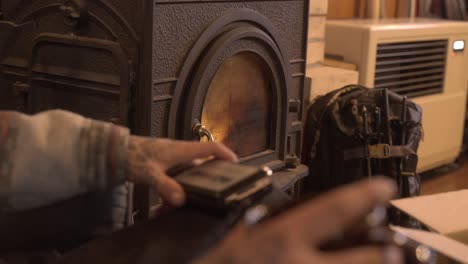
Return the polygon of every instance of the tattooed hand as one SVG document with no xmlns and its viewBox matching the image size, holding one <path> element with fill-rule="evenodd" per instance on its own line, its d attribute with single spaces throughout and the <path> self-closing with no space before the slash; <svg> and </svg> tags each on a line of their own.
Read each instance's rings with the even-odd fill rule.
<svg viewBox="0 0 468 264">
<path fill-rule="evenodd" d="M 146 184 L 156 189 L 164 200 L 175 206 L 179 206 L 183 204 L 185 200 L 185 194 L 181 186 L 175 181 L 167 175 L 167 171 L 176 167 L 189 165 L 193 164 L 196 160 L 213 156 L 215 158 L 233 161 L 237 160 L 236 156 L 233 152 L 223 145 L 219 143 L 206 143 L 186 141 L 180 141 L 131 136 L 129 141 L 128 164 L 129 180 L 133 182 Z"/>
<path fill-rule="evenodd" d="M 249 228 L 242 225 L 237 226 L 223 242 L 210 253 L 198 260 L 195 264 L 227 263 L 234 264 L 240 263 L 244 264 L 251 263 L 259 264 L 276 263 L 293 263 L 297 264 L 306 263 L 337 264 L 345 263 L 350 264 L 359 264 L 363 263 L 374 264 L 399 264 L 404 262 L 401 252 L 395 247 L 385 247 L 372 246 L 348 249 L 343 251 L 325 252 L 319 250 L 319 246 L 341 231 L 347 228 L 370 212 L 376 205 L 386 203 L 395 195 L 396 188 L 391 181 L 383 179 L 377 179 L 371 182 L 365 181 L 339 189 L 294 209 L 278 217 L 256 227 Z"/>
</svg>

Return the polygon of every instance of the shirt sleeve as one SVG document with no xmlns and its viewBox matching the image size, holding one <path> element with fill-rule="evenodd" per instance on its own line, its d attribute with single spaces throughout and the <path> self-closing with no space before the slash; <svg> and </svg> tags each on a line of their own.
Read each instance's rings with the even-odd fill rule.
<svg viewBox="0 0 468 264">
<path fill-rule="evenodd" d="M 127 148 L 129 133 L 128 129 L 104 122 L 91 120 L 69 112 L 58 110 L 53 110 L 30 116 L 15 112 L 0 112 L 0 211 L 16 211 L 30 209 L 51 204 L 87 192 L 102 189 L 107 189 L 125 182 L 126 178 Z"/>
</svg>

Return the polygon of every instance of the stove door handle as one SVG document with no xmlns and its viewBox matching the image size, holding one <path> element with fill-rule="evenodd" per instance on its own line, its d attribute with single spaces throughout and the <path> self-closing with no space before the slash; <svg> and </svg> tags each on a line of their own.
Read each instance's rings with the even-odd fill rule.
<svg viewBox="0 0 468 264">
<path fill-rule="evenodd" d="M 195 136 L 201 137 L 199 138 L 207 137 L 208 139 L 208 141 L 213 142 L 215 141 L 215 139 L 213 135 L 209 129 L 208 129 L 200 123 L 197 123 L 193 126 L 192 131 Z"/>
</svg>

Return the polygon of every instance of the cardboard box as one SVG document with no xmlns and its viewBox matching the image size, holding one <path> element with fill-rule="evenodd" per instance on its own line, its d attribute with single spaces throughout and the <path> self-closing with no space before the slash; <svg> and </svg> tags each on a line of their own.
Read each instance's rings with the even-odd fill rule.
<svg viewBox="0 0 468 264">
<path fill-rule="evenodd" d="M 431 229 L 433 232 L 428 232 L 397 227 L 393 227 L 394 230 L 403 234 L 416 241 L 431 247 L 446 256 L 462 263 L 468 263 L 468 189 L 459 191 L 395 200 L 390 203 L 396 207 L 417 219 Z"/>
</svg>

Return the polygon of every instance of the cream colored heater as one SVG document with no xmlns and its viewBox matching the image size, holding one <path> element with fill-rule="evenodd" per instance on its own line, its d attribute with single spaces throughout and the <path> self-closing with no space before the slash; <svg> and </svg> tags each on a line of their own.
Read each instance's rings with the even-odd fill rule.
<svg viewBox="0 0 468 264">
<path fill-rule="evenodd" d="M 423 172 L 453 162 L 460 153 L 464 126 L 467 93 L 468 59 L 468 51 L 465 47 L 468 41 L 468 23 L 451 21 L 425 19 L 399 20 L 343 20 L 327 21 L 326 32 L 326 54 L 357 65 L 359 73 L 359 83 L 368 87 L 387 88 L 402 95 L 406 95 L 423 108 L 423 120 L 424 138 L 418 151 L 419 159 L 418 171 Z"/>
</svg>

